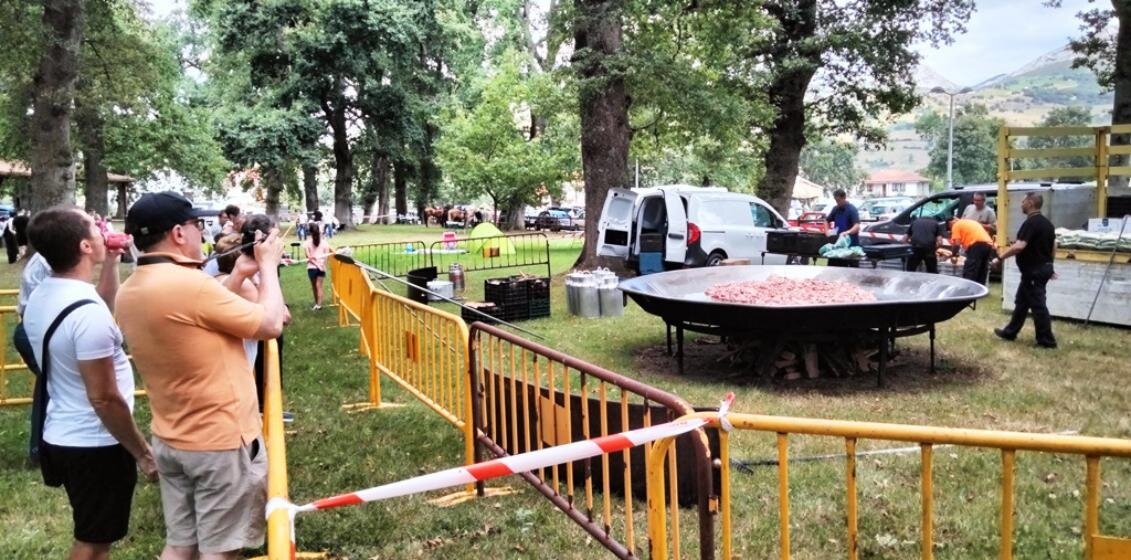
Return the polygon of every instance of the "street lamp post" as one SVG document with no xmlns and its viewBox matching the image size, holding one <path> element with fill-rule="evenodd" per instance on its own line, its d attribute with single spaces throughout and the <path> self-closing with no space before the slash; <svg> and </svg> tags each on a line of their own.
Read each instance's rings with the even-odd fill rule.
<svg viewBox="0 0 1131 560">
<path fill-rule="evenodd" d="M 958 95 L 968 93 L 972 90 L 967 87 L 955 92 L 949 92 L 940 87 L 935 87 L 930 90 L 930 93 L 943 94 L 948 96 L 949 102 L 949 124 L 948 143 L 947 166 L 947 190 L 953 190 L 953 160 L 954 116 L 954 98 Z"/>
</svg>

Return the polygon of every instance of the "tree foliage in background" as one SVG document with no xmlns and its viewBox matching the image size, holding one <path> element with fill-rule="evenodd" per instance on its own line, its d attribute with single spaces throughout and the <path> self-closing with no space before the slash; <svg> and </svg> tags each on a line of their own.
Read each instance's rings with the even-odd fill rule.
<svg viewBox="0 0 1131 560">
<path fill-rule="evenodd" d="M 180 50 L 186 40 L 173 24 L 150 24 L 139 18 L 132 3 L 116 2 L 90 2 L 76 98 L 75 124 L 85 164 L 86 209 L 106 213 L 106 172 L 111 171 L 144 180 L 157 170 L 175 171 L 193 187 L 209 190 L 217 190 L 229 166 L 214 138 L 208 112 L 199 100 L 198 85 L 186 76 Z"/>
<path fill-rule="evenodd" d="M 418 19 L 428 2 L 408 3 L 385 0 L 366 2 L 355 0 L 338 0 L 327 2 L 262 3 L 249 0 L 227 2 L 200 1 L 193 8 L 199 13 L 211 15 L 218 51 L 227 56 L 241 56 L 246 60 L 252 88 L 271 89 L 279 107 L 314 107 L 324 122 L 331 140 L 335 169 L 334 191 L 335 217 L 345 226 L 353 225 L 354 145 L 361 128 L 359 100 L 388 83 L 400 83 L 416 62 L 423 44 L 419 36 Z"/>
<path fill-rule="evenodd" d="M 456 108 L 449 118 L 443 135 L 437 145 L 438 159 L 461 200 L 471 200 L 484 195 L 490 198 L 495 210 L 502 210 L 511 218 L 507 226 L 511 229 L 521 228 L 524 206 L 538 203 L 544 194 L 559 195 L 562 182 L 572 176 L 578 165 L 576 117 L 562 110 L 568 106 L 562 90 L 550 74 L 522 75 L 519 65 L 512 57 L 483 78 L 485 83 L 470 109 Z M 547 116 L 549 126 L 531 134 L 530 114 Z"/>
<path fill-rule="evenodd" d="M 859 149 L 855 143 L 832 140 L 821 139 L 816 141 L 808 141 L 800 156 L 799 167 L 805 177 L 829 190 L 842 189 L 848 190 L 860 184 L 866 175 L 855 165 Z"/>
<path fill-rule="evenodd" d="M 996 152 L 998 130 L 1006 124 L 1002 119 L 990 116 L 987 108 L 982 105 L 973 104 L 956 108 L 954 120 L 953 184 L 957 186 L 995 182 L 997 169 Z M 947 115 L 931 111 L 920 116 L 916 122 L 915 129 L 928 145 L 929 163 L 925 172 L 935 186 L 945 183 L 947 173 L 949 122 Z"/>
<path fill-rule="evenodd" d="M 144 179 L 159 171 L 175 171 L 195 187 L 216 187 L 228 167 L 212 137 L 212 129 L 205 112 L 194 96 L 195 83 L 185 76 L 180 49 L 184 42 L 176 25 L 146 22 L 137 15 L 138 5 L 130 0 L 88 0 L 86 7 L 84 39 L 78 52 L 74 109 L 69 128 L 75 133 L 74 153 L 83 157 L 88 209 L 106 213 L 106 173 L 110 171 Z M 31 160 L 31 93 L 35 69 L 34 63 L 42 49 L 36 24 L 43 7 L 25 3 L 5 3 L 0 8 L 0 83 L 8 94 L 0 98 L 0 158 Z"/>
<path fill-rule="evenodd" d="M 723 185 L 733 190 L 752 192 L 762 174 L 765 143 L 750 131 L 771 123 L 774 112 L 756 86 L 760 70 L 736 45 L 735 38 L 769 25 L 762 11 L 753 3 L 702 4 L 691 8 L 680 2 L 627 2 L 623 63 L 631 96 L 630 123 L 632 133 L 631 158 L 642 167 L 642 185 L 679 183 Z"/>
<path fill-rule="evenodd" d="M 884 0 L 864 2 L 841 2 L 833 0 L 768 0 L 759 5 L 771 24 L 763 32 L 735 34 L 734 38 L 755 69 L 765 69 L 755 88 L 776 110 L 776 117 L 764 132 L 770 139 L 765 155 L 766 171 L 759 185 L 758 193 L 783 213 L 788 206 L 808 127 L 827 135 L 850 134 L 872 144 L 885 138 L 882 130 L 877 127 L 877 117 L 910 111 L 919 103 L 911 77 L 919 58 L 910 48 L 916 41 L 944 42 L 961 29 L 973 9 L 974 0 Z M 716 0 L 721 7 L 746 3 Z"/>
<path fill-rule="evenodd" d="M 1112 125 L 1131 124 L 1131 0 L 1110 0 L 1111 8 L 1092 8 L 1076 14 L 1081 23 L 1082 35 L 1070 42 L 1070 47 L 1076 56 L 1072 67 L 1087 67 L 1094 72 L 1100 85 L 1114 92 L 1111 119 Z M 1131 144 L 1131 134 L 1112 135 L 1112 145 Z M 1111 166 L 1128 165 L 1129 156 L 1112 156 Z M 1113 186 L 1126 188 L 1128 182 L 1127 177 L 1112 177 Z M 1056 7 L 1061 6 L 1061 0 L 1048 0 L 1046 4 Z M 1114 21 L 1115 27 L 1114 33 L 1109 32 Z M 1089 0 L 1090 4 L 1097 0 Z"/>
<path fill-rule="evenodd" d="M 1055 107 L 1036 125 L 1040 127 L 1085 127 L 1093 125 L 1093 116 L 1090 107 L 1068 107 Z M 1036 149 L 1067 148 L 1090 148 L 1094 146 L 1094 138 L 1090 136 L 1051 136 L 1047 137 L 1027 137 L 1026 142 L 1026 147 Z M 1021 161 L 1026 168 L 1087 167 L 1093 167 L 1095 158 L 1086 156 L 1074 156 L 1072 157 L 1042 158 L 1032 158 Z"/>
</svg>

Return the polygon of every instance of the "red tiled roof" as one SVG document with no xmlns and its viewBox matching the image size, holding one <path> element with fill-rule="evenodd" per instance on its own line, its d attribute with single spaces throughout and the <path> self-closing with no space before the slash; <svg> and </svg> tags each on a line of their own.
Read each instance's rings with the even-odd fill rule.
<svg viewBox="0 0 1131 560">
<path fill-rule="evenodd" d="M 915 172 L 895 169 L 884 169 L 872 173 L 863 183 L 868 184 L 903 183 L 926 182 L 929 180 Z"/>
</svg>

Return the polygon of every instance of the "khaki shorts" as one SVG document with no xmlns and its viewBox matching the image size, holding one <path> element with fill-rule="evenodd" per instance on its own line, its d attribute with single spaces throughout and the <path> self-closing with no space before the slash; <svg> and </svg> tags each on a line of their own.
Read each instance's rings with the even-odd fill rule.
<svg viewBox="0 0 1131 560">
<path fill-rule="evenodd" d="M 215 451 L 189 451 L 172 448 L 154 435 L 152 445 L 160 477 L 160 491 L 166 530 L 166 544 L 187 547 L 194 546 L 202 553 L 220 553 L 261 546 L 264 540 L 267 466 L 266 453 L 261 438 L 237 450 Z"/>
</svg>

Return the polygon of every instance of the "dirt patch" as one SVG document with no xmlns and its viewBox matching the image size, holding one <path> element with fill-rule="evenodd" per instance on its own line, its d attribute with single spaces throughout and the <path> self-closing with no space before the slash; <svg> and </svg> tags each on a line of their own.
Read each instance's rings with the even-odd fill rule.
<svg viewBox="0 0 1131 560">
<path fill-rule="evenodd" d="M 855 375 L 837 377 L 823 367 L 820 377 L 785 380 L 780 374 L 767 378 L 754 374 L 754 365 L 748 354 L 739 352 L 736 345 L 727 343 L 714 335 L 686 339 L 684 346 L 684 371 L 682 377 L 721 380 L 744 386 L 757 386 L 774 390 L 807 392 L 813 391 L 834 393 L 875 389 L 877 385 L 877 375 L 874 367 L 868 372 Z M 888 362 L 884 377 L 884 391 L 918 391 L 935 386 L 978 383 L 990 378 L 993 373 L 977 364 L 948 358 L 937 351 L 935 374 L 931 374 L 929 349 L 916 347 L 899 342 Z M 648 375 L 676 378 L 681 377 L 676 357 L 668 355 L 664 344 L 641 348 L 637 351 L 634 360 L 635 369 Z"/>
</svg>

